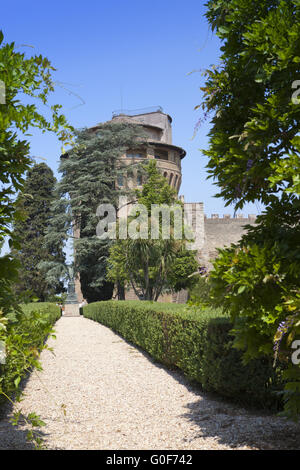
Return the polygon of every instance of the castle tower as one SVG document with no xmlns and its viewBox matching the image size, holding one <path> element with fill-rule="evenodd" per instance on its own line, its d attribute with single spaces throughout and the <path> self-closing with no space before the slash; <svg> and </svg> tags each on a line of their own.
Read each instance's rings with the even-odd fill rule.
<svg viewBox="0 0 300 470">
<path fill-rule="evenodd" d="M 113 112 L 112 122 L 126 122 L 141 125 L 146 135 L 147 145 L 141 147 L 137 150 L 133 149 L 129 149 L 123 157 L 126 164 L 131 165 L 138 162 L 149 159 L 156 159 L 157 165 L 160 169 L 170 185 L 178 192 L 180 188 L 182 176 L 181 171 L 181 161 L 187 153 L 180 147 L 173 145 L 172 140 L 172 118 L 168 115 L 164 113 L 159 106 L 154 108 L 150 108 L 132 111 L 127 111 L 123 110 Z M 134 186 L 138 187 L 142 185 L 142 181 L 136 180 Z"/>
<path fill-rule="evenodd" d="M 113 113 L 111 122 L 126 122 L 140 125 L 146 135 L 146 143 L 139 142 L 136 148 L 128 149 L 122 157 L 123 162 L 128 166 L 151 159 L 155 159 L 159 168 L 169 183 L 178 193 L 181 185 L 182 174 L 181 169 L 181 161 L 186 155 L 185 150 L 173 144 L 172 137 L 172 118 L 159 107 L 130 111 L 120 110 Z M 250 215 L 247 219 L 240 215 L 233 218 L 226 214 L 222 219 L 218 214 L 212 214 L 210 219 L 204 215 L 204 207 L 202 202 L 184 202 L 184 196 L 179 196 L 184 205 L 186 223 L 193 229 L 194 239 L 190 245 L 191 249 L 197 250 L 197 258 L 200 265 L 211 269 L 211 261 L 217 256 L 217 249 L 237 242 L 246 230 L 245 225 L 255 224 L 255 215 Z M 181 303 L 187 301 L 187 291 L 182 291 L 176 294 L 161 296 L 160 301 L 177 302 Z M 118 186 L 126 185 L 134 188 L 142 186 L 143 182 L 136 173 L 133 178 L 124 178 L 123 183 L 118 182 Z M 75 281 L 75 289 L 79 302 L 83 301 L 79 277 Z M 130 204 L 124 204 L 124 209 L 118 213 L 120 217 L 127 215 L 130 210 Z M 136 297 L 133 291 L 128 291 L 125 299 L 135 299 Z M 91 132 L 96 131 L 98 126 L 90 128 Z M 63 158 L 68 158 L 66 153 Z M 79 236 L 79 230 L 75 235 Z"/>
<path fill-rule="evenodd" d="M 182 176 L 181 169 L 181 161 L 186 155 L 185 150 L 172 144 L 172 119 L 169 115 L 164 113 L 161 107 L 153 107 L 151 108 L 142 109 L 131 111 L 125 110 L 113 111 L 111 122 L 126 122 L 139 125 L 143 128 L 147 143 L 143 145 L 137 145 L 137 149 L 128 149 L 125 154 L 121 157 L 124 163 L 129 166 L 150 159 L 155 159 L 159 168 L 171 187 L 178 193 L 181 185 Z M 137 173 L 134 179 L 128 179 L 118 183 L 119 187 L 126 183 L 129 186 L 138 188 L 142 186 L 142 182 Z M 75 282 L 75 290 L 80 303 L 83 299 L 79 277 Z M 90 132 L 97 131 L 98 125 L 90 128 Z M 127 206 L 123 209 L 128 213 L 130 206 Z M 122 210 L 118 213 L 122 218 Z M 62 157 L 67 158 L 67 153 Z M 77 237 L 79 233 L 77 229 Z"/>
</svg>

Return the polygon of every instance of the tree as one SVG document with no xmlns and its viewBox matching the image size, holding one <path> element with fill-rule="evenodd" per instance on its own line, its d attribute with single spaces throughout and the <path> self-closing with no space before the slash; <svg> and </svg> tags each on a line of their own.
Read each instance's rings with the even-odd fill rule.
<svg viewBox="0 0 300 470">
<path fill-rule="evenodd" d="M 45 235 L 51 219 L 53 215 L 51 212 L 51 205 L 54 199 L 54 191 L 56 180 L 51 169 L 45 163 L 35 164 L 35 165 L 28 170 L 23 190 L 19 195 L 16 205 L 18 211 L 24 214 L 23 220 L 17 220 L 14 225 L 14 237 L 19 240 L 20 248 L 12 250 L 12 255 L 20 262 L 19 279 L 16 285 L 16 289 L 17 293 L 21 294 L 27 291 L 29 296 L 37 297 L 41 301 L 45 301 L 54 294 L 57 293 L 55 287 L 46 280 L 45 275 L 39 268 L 39 263 L 53 261 L 55 260 L 64 263 L 64 254 L 62 250 L 62 243 L 58 250 L 45 245 Z M 60 285 L 60 291 L 64 287 Z"/>
<path fill-rule="evenodd" d="M 127 149 L 142 145 L 144 134 L 139 126 L 127 123 L 112 123 L 99 124 L 95 129 L 86 129 L 76 132 L 76 144 L 72 150 L 62 156 L 59 170 L 63 176 L 58 185 L 56 199 L 53 205 L 54 216 L 47 234 L 47 242 L 54 246 L 62 239 L 73 238 L 75 252 L 74 267 L 75 273 L 80 276 L 81 288 L 84 297 L 90 302 L 112 298 L 113 285 L 106 280 L 107 261 L 111 240 L 101 240 L 96 233 L 96 228 L 99 221 L 97 214 L 98 205 L 107 203 L 112 204 L 117 210 L 119 196 L 132 193 L 125 186 L 119 187 L 117 183 L 120 176 L 133 169 L 138 164 L 134 163 L 130 166 L 124 166 L 122 158 Z M 58 263 L 52 262 L 44 265 L 48 272 L 47 276 L 52 278 L 62 276 L 63 270 Z"/>
<path fill-rule="evenodd" d="M 162 218 L 152 216 L 153 205 L 158 205 L 163 209 L 168 209 L 172 206 L 182 208 L 182 203 L 177 199 L 175 190 L 171 188 L 156 166 L 156 161 L 151 161 L 145 166 L 147 180 L 141 191 L 136 190 L 136 198 L 138 203 L 136 215 L 128 218 L 128 230 L 132 222 L 137 223 L 138 231 L 146 237 L 130 238 L 123 240 L 119 239 L 110 249 L 108 280 L 122 284 L 128 283 L 134 290 L 139 299 L 157 301 L 163 291 L 177 291 L 191 286 L 196 279 L 189 276 L 197 270 L 198 264 L 195 257 L 195 252 L 187 249 L 185 239 L 176 239 L 174 235 L 175 225 L 174 213 L 170 217 L 170 236 L 168 240 L 164 238 Z M 158 234 L 156 239 L 152 238 L 151 223 L 157 224 Z M 179 223 L 183 229 L 183 217 Z M 145 213 L 141 212 L 141 206 L 145 209 Z"/>
<path fill-rule="evenodd" d="M 11 249 L 21 249 L 13 233 L 13 224 L 22 219 L 23 215 L 17 207 L 16 200 L 18 192 L 24 189 L 24 176 L 31 166 L 29 134 L 30 128 L 37 127 L 43 132 L 54 132 L 64 144 L 70 143 L 72 136 L 72 127 L 68 125 L 64 116 L 60 114 L 60 105 L 48 106 L 48 99 L 54 88 L 52 77 L 53 68 L 48 59 L 41 56 L 35 56 L 26 58 L 24 54 L 17 52 L 14 43 L 8 44 L 3 43 L 3 35 L 0 30 L 0 249 L 7 238 Z M 0 395 L 4 395 L 12 403 L 12 392 L 14 401 L 20 399 L 19 383 L 24 373 L 34 367 L 39 367 L 36 357 L 37 350 L 33 346 L 30 335 L 31 331 L 23 331 L 24 313 L 19 305 L 20 299 L 15 293 L 14 286 L 18 279 L 18 272 L 21 264 L 10 253 L 0 257 L 0 339 L 2 354 L 4 349 L 6 353 L 6 361 L 8 365 L 8 377 L 5 365 L 1 365 L 0 380 Z M 24 418 L 27 423 L 40 423 L 39 417 L 33 413 Z M 41 318 L 42 329 L 51 333 L 50 329 L 47 325 L 47 320 Z M 10 385 L 6 391 L 5 384 L 7 377 L 9 382 L 13 378 L 14 391 Z M 19 410 L 14 416 L 14 421 L 18 421 L 19 416 L 25 417 Z M 33 318 L 38 320 L 39 314 L 34 311 Z M 34 439 L 34 433 L 30 430 L 30 435 Z"/>
<path fill-rule="evenodd" d="M 40 105 L 47 105 L 48 96 L 54 91 L 54 84 L 52 78 L 53 67 L 47 58 L 40 56 L 33 56 L 26 59 L 25 54 L 17 52 L 14 43 L 8 44 L 3 43 L 3 35 L 0 31 L 0 132 L 0 246 L 8 236 L 10 247 L 17 247 L 12 234 L 12 223 L 20 218 L 21 214 L 16 210 L 15 199 L 18 191 L 22 190 L 24 183 L 24 175 L 31 165 L 31 160 L 29 156 L 30 144 L 26 138 L 30 127 L 37 127 L 43 132 L 55 132 L 63 143 L 67 144 L 71 140 L 72 128 L 68 125 L 64 116 L 60 114 L 61 105 L 53 105 L 50 109 L 50 118 L 46 117 L 49 112 L 49 108 L 45 114 L 40 109 Z M 5 312 L 11 310 L 12 306 L 17 307 L 17 302 L 11 288 L 12 282 L 16 280 L 18 263 L 12 258 L 11 253 L 0 257 L 0 306 Z M 26 105 L 20 98 L 22 94 L 32 102 Z"/>
<path fill-rule="evenodd" d="M 258 200 L 267 206 L 280 196 L 280 192 L 299 188 L 299 140 L 298 136 L 300 109 L 298 100 L 293 99 L 295 81 L 299 73 L 299 3 L 295 0 L 287 2 L 280 0 L 254 0 L 250 5 L 246 0 L 214 1 L 207 2 L 207 17 L 211 25 L 223 42 L 221 60 L 221 65 L 207 71 L 207 80 L 205 84 L 203 106 L 207 113 L 213 112 L 209 150 L 204 152 L 209 157 L 208 168 L 210 176 L 215 178 L 220 190 L 218 196 L 224 198 L 227 204 L 235 203 L 236 208 L 242 208 L 245 202 Z"/>
<path fill-rule="evenodd" d="M 299 132 L 300 110 L 296 79 L 299 75 L 300 3 L 296 0 L 287 1 L 277 0 L 256 0 L 250 3 L 245 0 L 212 0 L 207 3 L 207 18 L 223 42 L 222 47 L 221 65 L 207 70 L 203 106 L 207 113 L 213 113 L 209 147 L 205 153 L 209 158 L 208 169 L 220 190 L 218 196 L 224 198 L 227 204 L 234 203 L 237 210 L 247 202 L 259 201 L 266 205 L 264 213 L 258 217 L 256 226 L 248 228 L 248 232 L 237 245 L 221 251 L 211 274 L 211 284 L 214 303 L 221 306 L 231 314 L 235 327 L 235 346 L 245 350 L 245 361 L 262 354 L 271 357 L 275 348 L 275 360 L 282 359 L 289 365 L 283 376 L 288 382 L 285 389 L 286 412 L 290 417 L 300 413 L 299 387 L 300 381 L 300 368 L 291 363 L 291 343 L 300 331 L 300 247 L 299 226 L 300 214 L 299 199 L 300 147 Z"/>
</svg>

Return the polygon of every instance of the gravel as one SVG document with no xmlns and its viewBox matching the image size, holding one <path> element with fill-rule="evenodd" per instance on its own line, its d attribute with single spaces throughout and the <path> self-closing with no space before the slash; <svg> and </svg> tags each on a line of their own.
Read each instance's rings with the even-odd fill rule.
<svg viewBox="0 0 300 470">
<path fill-rule="evenodd" d="M 43 372 L 32 372 L 24 387 L 25 397 L 21 404 L 23 411 L 27 413 L 34 411 L 45 421 L 46 426 L 41 429 L 47 449 L 117 449 L 121 450 L 164 449 L 182 450 L 203 449 L 209 450 L 232 449 L 300 449 L 300 425 L 287 421 L 283 418 L 251 412 L 205 394 L 186 380 L 180 372 L 168 370 L 154 361 L 145 353 L 131 345 L 107 328 L 83 317 L 63 317 L 55 325 L 57 340 L 49 338 L 48 345 L 54 348 L 54 354 L 46 349 L 41 354 Z M 0 422 L 0 449 L 26 449 L 32 446 L 26 442 L 26 426 L 13 427 L 9 422 L 11 411 L 9 410 Z M 62 413 L 65 406 L 66 416 Z"/>
</svg>

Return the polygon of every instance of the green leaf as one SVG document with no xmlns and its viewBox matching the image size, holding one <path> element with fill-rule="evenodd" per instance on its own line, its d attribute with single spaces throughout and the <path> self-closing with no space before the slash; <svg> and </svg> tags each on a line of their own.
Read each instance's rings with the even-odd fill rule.
<svg viewBox="0 0 300 470">
<path fill-rule="evenodd" d="M 243 293 L 246 289 L 248 287 L 244 286 L 240 286 L 238 290 L 238 294 L 239 294 Z"/>
<path fill-rule="evenodd" d="M 14 381 L 15 386 L 17 389 L 21 380 L 21 378 L 19 375 Z"/>
</svg>

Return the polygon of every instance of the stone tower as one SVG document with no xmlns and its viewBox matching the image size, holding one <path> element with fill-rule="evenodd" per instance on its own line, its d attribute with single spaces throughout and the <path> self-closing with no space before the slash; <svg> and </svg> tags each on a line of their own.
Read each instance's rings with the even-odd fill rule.
<svg viewBox="0 0 300 470">
<path fill-rule="evenodd" d="M 180 188 L 182 179 L 181 166 L 181 160 L 187 155 L 184 149 L 173 144 L 172 139 L 172 119 L 169 115 L 164 113 L 161 107 L 153 107 L 151 108 L 141 109 L 132 111 L 122 110 L 113 112 L 112 118 L 111 122 L 126 122 L 140 125 L 143 129 L 147 142 L 144 146 L 139 144 L 136 149 L 128 149 L 125 154 L 121 157 L 125 165 L 131 166 L 133 164 L 145 161 L 149 159 L 155 159 L 159 168 L 171 187 L 178 193 Z M 118 181 L 118 185 L 121 186 L 125 184 L 132 187 L 141 187 L 143 182 L 136 173 L 134 178 L 126 179 L 123 181 Z M 75 280 L 75 290 L 80 303 L 83 299 L 79 279 Z M 130 210 L 130 204 L 123 209 L 125 210 L 119 212 L 119 216 L 125 216 Z M 90 127 L 90 132 L 97 131 L 98 126 Z"/>
<path fill-rule="evenodd" d="M 123 163 L 128 166 L 151 159 L 155 159 L 162 173 L 172 187 L 179 193 L 182 178 L 181 163 L 186 154 L 184 149 L 173 144 L 172 137 L 172 119 L 169 115 L 164 113 L 161 107 L 156 107 L 132 111 L 122 110 L 113 112 L 111 122 L 126 122 L 140 125 L 143 129 L 147 142 L 143 146 L 139 142 L 136 148 L 128 149 L 122 157 Z M 211 261 L 217 254 L 217 249 L 239 240 L 245 231 L 245 225 L 255 223 L 255 216 L 251 215 L 246 219 L 242 215 L 232 218 L 226 214 L 223 218 L 213 213 L 210 219 L 204 215 L 204 207 L 202 202 L 184 202 L 184 197 L 180 196 L 184 206 L 186 223 L 193 229 L 194 241 L 189 248 L 197 250 L 199 266 L 211 267 Z M 117 184 L 121 186 L 126 185 L 133 188 L 142 186 L 143 182 L 137 171 L 130 179 L 125 177 Z M 183 302 L 187 300 L 187 293 L 183 291 L 175 295 L 163 296 L 158 300 L 164 301 Z M 80 303 L 83 299 L 79 279 L 75 280 L 76 293 Z M 119 211 L 119 217 L 127 216 L 130 211 L 130 204 L 125 204 L 123 209 Z M 137 298 L 133 292 L 129 290 L 126 294 L 127 299 Z M 89 128 L 91 132 L 96 131 L 98 126 Z"/>
<path fill-rule="evenodd" d="M 158 168 L 159 167 L 171 186 L 178 192 L 180 188 L 182 176 L 181 171 L 181 161 L 187 153 L 180 147 L 173 145 L 172 140 L 172 118 L 168 115 L 164 113 L 160 107 L 156 107 L 133 111 L 116 111 L 113 113 L 112 122 L 126 122 L 140 125 L 143 129 L 147 140 L 148 145 L 141 147 L 137 150 L 133 149 L 128 150 L 124 156 L 125 164 L 130 165 L 146 159 L 156 159 Z M 140 186 L 142 182 L 136 179 L 135 186 Z"/>
</svg>

